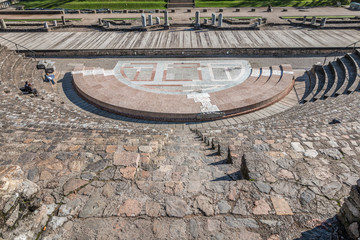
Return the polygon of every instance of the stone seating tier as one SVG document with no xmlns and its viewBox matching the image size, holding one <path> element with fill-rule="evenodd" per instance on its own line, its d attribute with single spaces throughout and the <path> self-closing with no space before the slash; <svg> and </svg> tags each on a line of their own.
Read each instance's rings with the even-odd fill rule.
<svg viewBox="0 0 360 240">
<path fill-rule="evenodd" d="M 259 71 L 261 75 L 252 74 L 247 80 L 242 83 L 220 91 L 203 94 L 194 93 L 186 95 L 179 95 L 163 94 L 139 90 L 131 87 L 121 82 L 113 75 L 106 76 L 97 70 L 92 74 L 84 74 L 80 71 L 73 72 L 73 84 L 79 95 L 89 102 L 103 109 L 127 116 L 144 119 L 172 121 L 195 121 L 202 120 L 217 119 L 245 113 L 257 110 L 280 100 L 286 96 L 292 88 L 294 83 L 292 69 L 290 65 L 284 65 L 280 66 L 274 66 L 267 70 Z M 203 112 L 204 104 L 210 102 L 218 108 L 217 112 L 207 111 Z"/>
<path fill-rule="evenodd" d="M 321 212 L 323 219 L 333 217 L 340 209 L 339 204 L 330 200 L 326 205 L 328 209 L 334 209 L 326 213 L 315 208 L 324 196 L 328 199 L 334 198 L 338 199 L 349 195 L 350 186 L 356 184 L 359 168 L 358 164 L 360 149 L 358 145 L 360 138 L 358 130 L 360 115 L 358 110 L 360 102 L 360 94 L 355 92 L 348 95 L 343 95 L 323 101 L 317 101 L 300 105 L 270 118 L 245 124 L 196 130 L 199 136 L 210 146 L 230 162 L 239 168 L 242 176 L 254 182 L 259 187 L 260 191 L 269 192 L 274 191 L 278 193 L 287 191 L 290 208 L 305 209 L 314 216 Z M 351 204 L 345 200 L 346 206 L 340 212 L 342 221 L 346 227 L 354 223 L 354 219 L 347 209 Z M 320 181 L 319 172 L 328 174 L 326 178 Z M 334 119 L 340 120 L 339 124 L 329 124 Z M 336 189 L 328 190 L 329 185 L 337 185 Z M 305 199 L 305 195 L 312 195 L 310 202 Z M 357 232 L 350 228 L 350 237 Z M 306 233 L 307 238 L 311 238 L 311 231 Z M 350 169 L 350 174 L 344 169 Z M 339 228 L 339 221 L 335 225 Z M 320 234 L 316 230 L 313 234 Z M 305 181 L 307 187 L 303 188 Z M 354 214 L 358 211 L 350 211 Z M 291 179 L 298 179 L 292 182 Z M 350 214 L 352 218 L 348 218 Z"/>
<path fill-rule="evenodd" d="M 306 83 L 306 90 L 304 95 L 302 99 L 302 102 L 314 101 L 318 99 L 322 99 L 330 97 L 335 97 L 342 94 L 347 94 L 355 91 L 359 91 L 360 87 L 360 73 L 359 69 L 360 65 L 360 54 L 358 50 L 354 51 L 356 52 L 350 54 L 346 54 L 344 57 L 338 58 L 334 61 L 329 62 L 329 64 L 324 66 L 319 66 L 315 65 L 311 70 L 307 72 L 308 76 L 308 80 Z"/>
</svg>

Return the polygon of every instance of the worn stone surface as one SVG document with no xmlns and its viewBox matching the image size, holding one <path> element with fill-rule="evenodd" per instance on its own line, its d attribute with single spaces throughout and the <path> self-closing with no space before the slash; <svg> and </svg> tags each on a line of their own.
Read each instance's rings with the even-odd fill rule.
<svg viewBox="0 0 360 240">
<path fill-rule="evenodd" d="M 277 215 L 293 215 L 293 213 L 288 204 L 286 200 L 282 198 L 275 197 L 271 197 L 272 202 Z"/>
<path fill-rule="evenodd" d="M 132 180 L 135 178 L 136 170 L 136 168 L 134 167 L 127 167 L 125 168 L 121 168 L 120 171 L 123 177 L 123 178 L 127 179 Z"/>
<path fill-rule="evenodd" d="M 166 199 L 166 212 L 168 216 L 173 217 L 183 217 L 186 215 L 187 207 L 187 203 L 183 200 L 181 198 L 175 197 L 170 197 Z"/>
<path fill-rule="evenodd" d="M 159 203 L 152 201 L 147 201 L 146 204 L 146 214 L 151 217 L 156 217 L 160 216 L 161 205 Z"/>
<path fill-rule="evenodd" d="M 214 215 L 214 211 L 213 206 L 210 199 L 206 197 L 201 195 L 202 196 L 197 197 L 196 200 L 198 209 L 202 211 L 206 216 L 210 216 Z"/>
<path fill-rule="evenodd" d="M 98 195 L 93 195 L 95 196 L 91 196 L 87 202 L 85 204 L 82 210 L 80 211 L 79 216 L 81 218 L 95 217 L 99 217 L 102 216 L 102 213 L 106 205 L 105 199 L 102 198 Z"/>
<path fill-rule="evenodd" d="M 63 187 L 64 196 L 65 195 L 66 195 L 75 190 L 76 190 L 81 187 L 89 183 L 88 182 L 88 181 L 83 180 L 79 179 L 71 179 L 65 183 Z"/>
<path fill-rule="evenodd" d="M 120 151 L 116 151 L 114 154 L 114 161 L 113 159 L 114 165 L 120 166 L 124 166 L 126 167 L 131 166 L 137 168 L 139 163 L 140 157 L 141 156 L 137 153 L 133 152 Z"/>
<path fill-rule="evenodd" d="M 71 89 L 71 78 L 61 79 L 64 72 L 60 71 L 59 82 L 52 86 L 40 80 L 44 72 L 35 70 L 35 63 L 27 59 L 28 63 L 18 62 L 21 67 L 13 67 L 14 71 L 5 71 L 17 58 L 14 54 L 2 57 L 1 86 L 11 90 L 8 94 L 0 90 L 0 114 L 2 120 L 0 124 L 0 209 L 5 220 L 0 227 L 2 239 L 36 239 L 38 232 L 41 239 L 115 239 L 119 238 L 134 239 L 317 239 L 344 239 L 335 215 L 346 214 L 347 234 L 357 236 L 359 227 L 356 223 L 359 196 L 351 189 L 359 185 L 359 116 L 360 100 L 356 93 L 299 105 L 279 114 L 255 121 L 260 114 L 271 115 L 271 108 L 237 117 L 208 122 L 187 124 L 169 123 L 160 124 L 141 120 L 131 120 L 96 109 L 95 114 L 85 111 L 94 107 L 88 106 L 81 109 L 75 104 L 82 99 L 71 102 L 66 95 L 60 94 L 63 88 Z M 15 79 L 27 79 L 32 76 L 42 96 L 37 98 L 17 94 L 20 83 Z M 329 124 L 334 118 L 339 119 L 341 124 Z M 279 101 L 273 108 L 286 108 Z M 18 71 L 23 67 L 34 71 Z"/>
<path fill-rule="evenodd" d="M 271 209 L 270 207 L 264 199 L 260 199 L 260 200 L 255 201 L 255 207 L 253 209 L 253 214 L 258 215 L 264 215 L 268 214 Z"/>
<path fill-rule="evenodd" d="M 127 199 L 120 207 L 118 213 L 120 215 L 124 214 L 128 217 L 134 217 L 140 214 L 141 210 L 141 205 L 139 201 L 132 199 Z"/>
</svg>

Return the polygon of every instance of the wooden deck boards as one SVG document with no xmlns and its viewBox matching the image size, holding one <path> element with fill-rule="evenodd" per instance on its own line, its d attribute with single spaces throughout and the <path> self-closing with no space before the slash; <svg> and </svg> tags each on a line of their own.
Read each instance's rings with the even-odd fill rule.
<svg viewBox="0 0 360 240">
<path fill-rule="evenodd" d="M 189 49 L 194 48 L 306 48 L 329 47 L 344 47 L 360 40 L 360 33 L 356 30 L 288 30 L 284 31 L 278 30 L 262 30 L 260 31 L 202 31 L 196 32 L 192 31 L 162 32 L 78 32 L 60 32 L 38 33 L 1 33 L 0 35 L 25 47 L 34 50 L 64 50 L 109 49 L 146 49 L 183 48 Z M 0 38 L 0 44 L 8 47 L 11 49 L 16 49 L 15 45 Z"/>
</svg>

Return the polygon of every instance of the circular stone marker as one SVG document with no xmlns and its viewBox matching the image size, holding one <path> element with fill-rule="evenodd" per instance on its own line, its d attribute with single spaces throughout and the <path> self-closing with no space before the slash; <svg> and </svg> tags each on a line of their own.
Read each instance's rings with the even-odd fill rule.
<svg viewBox="0 0 360 240">
<path fill-rule="evenodd" d="M 114 70 L 114 74 L 119 81 L 133 88 L 154 93 L 171 94 L 209 93 L 219 91 L 239 84 L 245 81 L 249 76 L 251 72 L 251 67 L 248 61 L 244 60 L 213 60 L 183 61 L 119 61 Z"/>
</svg>

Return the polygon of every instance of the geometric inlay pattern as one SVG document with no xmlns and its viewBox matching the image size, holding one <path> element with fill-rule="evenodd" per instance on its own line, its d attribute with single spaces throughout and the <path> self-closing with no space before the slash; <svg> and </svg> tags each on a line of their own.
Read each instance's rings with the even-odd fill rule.
<svg viewBox="0 0 360 240">
<path fill-rule="evenodd" d="M 132 87 L 146 91 L 167 94 L 180 94 L 203 93 L 215 92 L 240 84 L 248 78 L 251 72 L 251 67 L 248 61 L 242 60 L 206 60 L 190 61 L 186 60 L 180 61 L 157 61 L 146 61 L 142 60 L 134 61 L 119 61 L 114 70 L 114 74 L 118 80 Z"/>
</svg>

